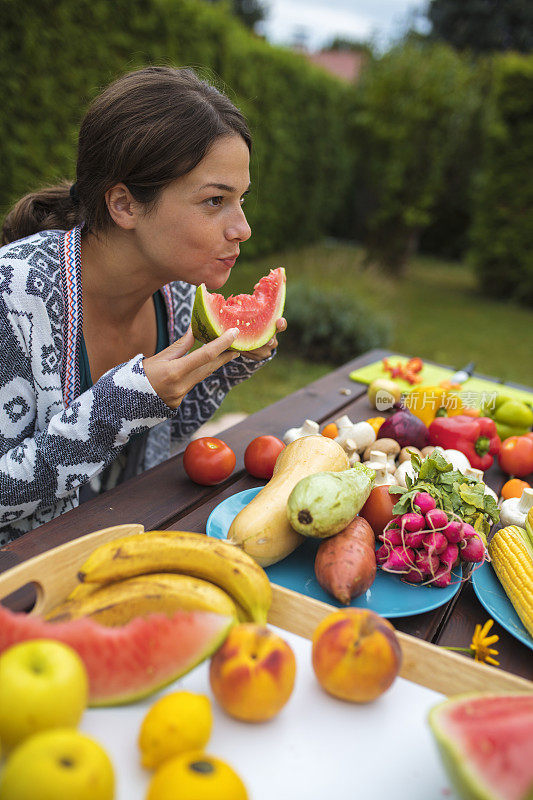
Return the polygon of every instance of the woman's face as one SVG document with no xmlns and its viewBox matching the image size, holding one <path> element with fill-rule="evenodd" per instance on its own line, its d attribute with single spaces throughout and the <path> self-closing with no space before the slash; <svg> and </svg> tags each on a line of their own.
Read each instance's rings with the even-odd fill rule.
<svg viewBox="0 0 533 800">
<path fill-rule="evenodd" d="M 240 244 L 252 235 L 242 207 L 244 197 L 250 186 L 248 146 L 238 134 L 217 139 L 200 163 L 190 172 L 174 181 L 162 191 L 155 208 L 146 214 L 141 214 L 135 228 L 137 243 L 143 256 L 161 281 L 181 280 L 196 285 L 205 283 L 209 291 L 216 291 L 226 282 L 239 251 Z"/>
</svg>

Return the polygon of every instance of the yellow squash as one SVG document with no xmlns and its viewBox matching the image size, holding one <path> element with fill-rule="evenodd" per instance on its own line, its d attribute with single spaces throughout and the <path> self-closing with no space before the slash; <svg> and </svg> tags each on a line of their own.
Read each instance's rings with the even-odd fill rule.
<svg viewBox="0 0 533 800">
<path fill-rule="evenodd" d="M 276 462 L 273 476 L 269 482 L 234 519 L 228 534 L 228 541 L 240 547 L 263 567 L 276 563 L 291 553 L 305 538 L 296 532 L 289 523 L 287 515 L 287 503 L 289 495 L 298 481 L 309 475 L 324 471 L 341 471 L 349 468 L 348 456 L 341 446 L 335 441 L 321 435 L 311 435 L 297 439 L 282 450 Z"/>
</svg>

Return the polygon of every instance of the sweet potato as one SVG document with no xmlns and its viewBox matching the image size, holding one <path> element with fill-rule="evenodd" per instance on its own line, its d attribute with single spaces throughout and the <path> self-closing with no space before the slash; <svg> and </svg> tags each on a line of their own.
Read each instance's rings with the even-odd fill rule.
<svg viewBox="0 0 533 800">
<path fill-rule="evenodd" d="M 375 539 L 373 530 L 363 517 L 356 517 L 340 532 L 324 540 L 319 546 L 315 560 L 315 573 L 320 586 L 340 602 L 348 605 L 352 599 L 361 595 L 372 585 L 376 575 L 376 562 L 374 546 Z"/>
</svg>

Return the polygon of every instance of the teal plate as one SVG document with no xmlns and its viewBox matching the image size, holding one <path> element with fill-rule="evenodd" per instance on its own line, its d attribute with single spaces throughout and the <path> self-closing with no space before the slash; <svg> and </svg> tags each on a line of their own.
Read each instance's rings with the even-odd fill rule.
<svg viewBox="0 0 533 800">
<path fill-rule="evenodd" d="M 476 594 L 480 602 L 495 620 L 510 633 L 528 647 L 533 649 L 533 639 L 522 623 L 499 581 L 491 565 L 486 561 L 481 568 L 474 570 L 472 577 L 472 583 Z"/>
<path fill-rule="evenodd" d="M 410 616 L 430 611 L 448 602 L 460 589 L 462 574 L 461 569 L 457 568 L 454 582 L 445 589 L 426 586 L 415 586 L 402 582 L 399 577 L 378 569 L 375 581 L 367 592 L 352 601 L 351 606 L 370 609 L 387 618 Z M 321 540 L 307 539 L 294 552 L 281 561 L 266 568 L 266 572 L 271 582 L 340 608 L 345 607 L 321 588 L 315 576 L 314 559 Z M 214 508 L 206 522 L 206 535 L 225 540 L 231 524 L 235 516 L 249 503 L 262 487 L 258 487 L 237 493 L 227 498 Z"/>
</svg>

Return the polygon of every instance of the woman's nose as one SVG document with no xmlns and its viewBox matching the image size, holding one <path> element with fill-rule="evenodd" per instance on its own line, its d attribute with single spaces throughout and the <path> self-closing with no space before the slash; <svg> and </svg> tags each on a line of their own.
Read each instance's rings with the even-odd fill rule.
<svg viewBox="0 0 533 800">
<path fill-rule="evenodd" d="M 226 238 L 231 241 L 236 240 L 241 241 L 245 241 L 251 237 L 251 229 L 248 223 L 244 212 L 242 208 L 240 208 L 237 216 L 228 226 L 226 230 Z"/>
</svg>

